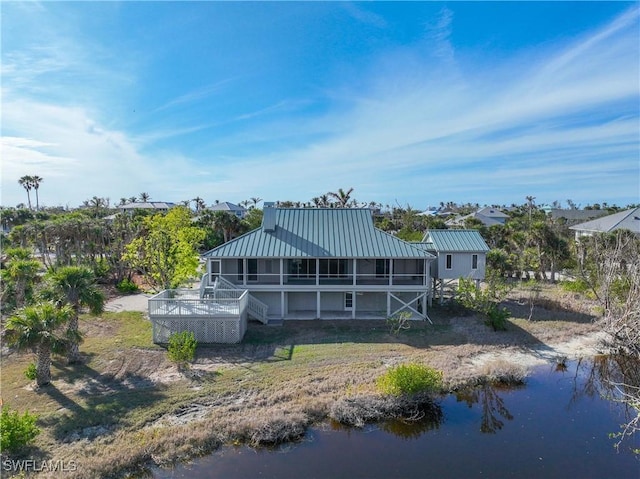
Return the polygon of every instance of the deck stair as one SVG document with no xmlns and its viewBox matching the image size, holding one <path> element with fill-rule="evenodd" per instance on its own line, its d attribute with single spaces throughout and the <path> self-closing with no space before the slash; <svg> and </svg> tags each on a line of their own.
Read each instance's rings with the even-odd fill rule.
<svg viewBox="0 0 640 479">
<path fill-rule="evenodd" d="M 225 290 L 243 290 L 243 289 L 221 277 L 216 278 L 213 284 L 208 283 L 208 275 L 204 275 L 201 282 L 200 289 L 201 296 L 213 296 L 223 294 Z M 267 305 L 250 294 L 248 294 L 247 312 L 249 316 L 265 324 L 269 324 L 269 318 L 267 317 L 268 305 Z"/>
</svg>

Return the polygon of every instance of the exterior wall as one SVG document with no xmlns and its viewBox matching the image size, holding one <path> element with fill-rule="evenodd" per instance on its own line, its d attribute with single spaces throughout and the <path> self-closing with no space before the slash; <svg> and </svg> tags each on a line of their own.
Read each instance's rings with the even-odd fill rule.
<svg viewBox="0 0 640 479">
<path fill-rule="evenodd" d="M 321 292 L 321 313 L 325 311 L 344 311 L 345 301 L 345 292 Z"/>
<path fill-rule="evenodd" d="M 281 317 L 284 313 L 281 307 L 281 292 L 276 292 L 258 291 L 256 292 L 252 292 L 250 293 L 252 296 L 266 304 L 268 307 L 268 315 L 270 316 Z"/>
<path fill-rule="evenodd" d="M 295 311 L 316 311 L 317 298 L 315 292 L 287 292 L 288 299 L 288 313 Z"/>
<path fill-rule="evenodd" d="M 484 279 L 486 267 L 486 253 L 466 253 L 455 252 L 449 253 L 443 252 L 438 254 L 437 267 L 432 274 L 439 279 L 457 279 L 461 277 L 472 279 Z M 446 258 L 447 254 L 452 254 L 452 269 L 446 269 Z M 478 267 L 474 271 L 472 268 L 472 256 L 475 254 L 478 256 Z"/>
<path fill-rule="evenodd" d="M 384 316 L 386 316 L 387 306 L 387 297 L 386 293 L 370 292 L 356 293 L 356 312 L 359 313 L 365 312 L 374 313 L 379 313 Z"/>
</svg>

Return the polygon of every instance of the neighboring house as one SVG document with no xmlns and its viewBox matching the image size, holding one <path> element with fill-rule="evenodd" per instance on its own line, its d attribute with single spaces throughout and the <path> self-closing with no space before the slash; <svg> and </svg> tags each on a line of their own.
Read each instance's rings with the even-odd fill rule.
<svg viewBox="0 0 640 479">
<path fill-rule="evenodd" d="M 236 216 L 242 220 L 245 216 L 247 211 L 244 207 L 228 202 L 222 202 L 211 206 L 207 208 L 212 211 L 225 211 L 230 213 Z"/>
<path fill-rule="evenodd" d="M 576 240 L 583 236 L 590 236 L 596 233 L 605 233 L 623 229 L 629 230 L 640 235 L 640 207 L 636 207 L 628 210 L 605 216 L 583 223 L 568 228 L 574 231 Z"/>
<path fill-rule="evenodd" d="M 385 318 L 406 310 L 415 318 L 428 319 L 426 309 L 430 296 L 430 265 L 434 257 L 425 250 L 375 228 L 370 210 L 355 208 L 275 208 L 272 203 L 264 203 L 263 226 L 203 254 L 207 261 L 206 289 L 219 282 L 245 290 L 267 307 L 267 317 L 277 319 L 360 319 Z"/>
<path fill-rule="evenodd" d="M 477 285 L 484 279 L 486 270 L 486 254 L 490 249 L 478 231 L 474 230 L 428 230 L 425 234 L 422 245 L 427 251 L 437 256 L 437 260 L 432 264 L 431 273 L 433 280 L 433 291 L 439 291 L 440 300 L 442 300 L 444 285 L 448 282 L 461 278 L 474 279 Z"/>
<path fill-rule="evenodd" d="M 171 208 L 175 207 L 175 204 L 170 202 L 134 202 L 121 205 L 116 207 L 122 212 L 132 212 L 136 210 L 142 210 L 162 212 L 167 212 Z"/>
<path fill-rule="evenodd" d="M 471 214 L 454 218 L 446 222 L 446 226 L 457 227 L 463 227 L 465 224 L 465 220 L 469 218 L 474 218 L 480 221 L 486 226 L 490 226 L 499 224 L 504 225 L 509 216 L 504 213 L 497 208 L 489 207 L 484 207 Z"/>
<path fill-rule="evenodd" d="M 601 217 L 610 213 L 606 210 L 592 210 L 570 209 L 548 208 L 542 208 L 552 219 L 557 220 L 561 219 L 565 220 L 567 225 L 574 225 L 577 223 Z"/>
</svg>

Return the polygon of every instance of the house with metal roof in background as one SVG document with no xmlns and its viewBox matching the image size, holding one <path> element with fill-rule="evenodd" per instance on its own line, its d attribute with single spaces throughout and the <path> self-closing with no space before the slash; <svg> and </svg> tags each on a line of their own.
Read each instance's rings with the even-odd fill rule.
<svg viewBox="0 0 640 479">
<path fill-rule="evenodd" d="M 207 208 L 212 211 L 224 211 L 232 214 L 236 216 L 242 220 L 245 216 L 247 210 L 243 207 L 226 201 L 224 202 L 217 203 Z"/>
<path fill-rule="evenodd" d="M 123 204 L 118 206 L 119 212 L 133 212 L 137 210 L 142 210 L 158 212 L 167 212 L 171 208 L 175 207 L 175 204 L 170 202 L 159 202 L 155 201 L 153 202 L 135 202 Z"/>
<path fill-rule="evenodd" d="M 447 221 L 446 224 L 449 227 L 464 227 L 466 219 L 475 218 L 486 226 L 499 225 L 497 224 L 504 225 L 509 216 L 498 209 L 500 208 L 488 207 L 484 207 L 475 212 L 468 215 L 455 217 Z"/>
<path fill-rule="evenodd" d="M 415 319 L 428 319 L 427 306 L 431 294 L 430 267 L 435 257 L 424 249 L 375 228 L 370 210 L 357 208 L 276 208 L 273 203 L 265 203 L 263 221 L 261 227 L 209 251 L 203 255 L 207 261 L 207 269 L 202 288 L 205 292 L 221 286 L 248 291 L 251 297 L 265 307 L 267 321 L 276 322 L 286 319 L 384 319 L 400 312 L 407 312 Z"/>
<path fill-rule="evenodd" d="M 590 236 L 597 233 L 606 233 L 624 229 L 629 230 L 636 234 L 640 234 L 640 206 L 613 214 L 597 218 L 587 222 L 578 224 L 569 228 L 574 231 L 576 240 L 584 236 Z"/>
<path fill-rule="evenodd" d="M 431 267 L 431 274 L 433 282 L 433 291 L 438 293 L 441 302 L 442 300 L 445 286 L 460 278 L 476 280 L 476 285 L 479 286 L 479 282 L 484 279 L 486 270 L 486 254 L 490 249 L 480 234 L 477 230 L 428 230 L 420 244 L 425 250 L 435 255 L 437 259 L 433 263 Z"/>
</svg>

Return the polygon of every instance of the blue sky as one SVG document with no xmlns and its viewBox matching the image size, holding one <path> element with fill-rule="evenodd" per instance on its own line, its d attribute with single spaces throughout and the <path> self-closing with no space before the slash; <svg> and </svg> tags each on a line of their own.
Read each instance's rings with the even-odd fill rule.
<svg viewBox="0 0 640 479">
<path fill-rule="evenodd" d="M 307 201 L 328 191 L 352 187 L 358 201 L 407 205 L 420 209 L 446 201 L 488 204 L 521 204 L 531 194 L 539 204 L 570 199 L 582 205 L 598 202 L 623 205 L 640 202 L 640 19 L 638 2 L 503 2 L 303 3 L 136 2 L 2 3 L 2 205 L 26 202 L 26 194 L 16 181 L 24 174 L 37 174 L 44 178 L 39 192 L 42 204 L 75 206 L 96 194 L 115 201 L 147 191 L 157 201 L 179 201 L 200 196 L 209 204 L 216 200 L 238 202 L 255 196 L 269 200 Z"/>
</svg>

